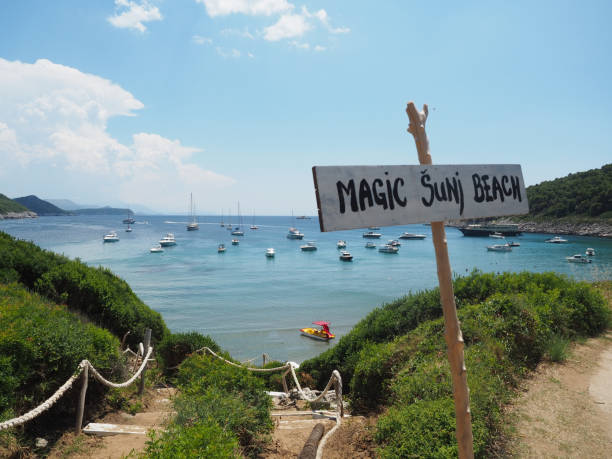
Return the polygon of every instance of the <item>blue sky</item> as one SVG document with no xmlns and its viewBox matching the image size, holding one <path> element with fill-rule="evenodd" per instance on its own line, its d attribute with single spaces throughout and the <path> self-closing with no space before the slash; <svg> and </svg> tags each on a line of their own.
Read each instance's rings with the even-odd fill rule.
<svg viewBox="0 0 612 459">
<path fill-rule="evenodd" d="M 0 13 L 0 192 L 12 197 L 34 194 L 44 198 L 67 198 L 80 203 L 108 204 L 123 203 L 142 204 L 161 212 L 186 212 L 191 191 L 200 213 L 234 212 L 239 199 L 243 214 L 314 214 L 316 207 L 311 174 L 312 165 L 417 164 L 417 157 L 404 109 L 409 100 L 429 105 L 428 133 L 434 164 L 520 163 L 527 185 L 611 163 L 612 90 L 612 30 L 609 26 L 612 3 L 603 1 L 476 2 L 232 0 L 144 0 L 70 1 L 23 0 L 1 2 Z"/>
</svg>

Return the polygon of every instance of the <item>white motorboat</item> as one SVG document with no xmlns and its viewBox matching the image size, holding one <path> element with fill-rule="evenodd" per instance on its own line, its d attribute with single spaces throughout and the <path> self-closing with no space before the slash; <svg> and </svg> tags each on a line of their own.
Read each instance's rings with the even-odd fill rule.
<svg viewBox="0 0 612 459">
<path fill-rule="evenodd" d="M 343 240 L 339 240 L 337 243 L 337 247 L 338 249 L 342 249 L 346 248 L 347 243 Z"/>
<path fill-rule="evenodd" d="M 555 237 L 545 240 L 545 242 L 550 243 L 566 243 L 569 241 L 565 239 L 560 237 L 561 236 L 553 236 Z"/>
<path fill-rule="evenodd" d="M 594 256 L 595 254 L 595 250 L 592 248 L 587 248 L 585 254 L 588 256 Z"/>
<path fill-rule="evenodd" d="M 520 245 L 520 243 L 513 241 L 508 241 L 508 244 L 512 247 L 519 247 Z"/>
<path fill-rule="evenodd" d="M 487 246 L 487 251 L 504 252 L 508 252 L 512 251 L 512 247 L 508 244 L 495 244 L 491 246 Z"/>
<path fill-rule="evenodd" d="M 401 245 L 401 243 L 397 240 L 390 240 L 386 243 L 388 244 L 395 247 L 400 247 Z"/>
<path fill-rule="evenodd" d="M 398 253 L 399 249 L 398 247 L 390 245 L 391 244 L 386 244 L 378 248 L 378 251 L 382 253 L 387 253 L 394 254 Z"/>
<path fill-rule="evenodd" d="M 414 240 L 421 239 L 425 239 L 426 237 L 426 235 L 422 234 L 417 234 L 404 232 L 403 234 L 399 236 L 399 239 L 416 239 Z"/>
<path fill-rule="evenodd" d="M 342 261 L 352 261 L 353 257 L 348 251 L 344 250 L 342 251 L 341 252 L 339 258 Z"/>
<path fill-rule="evenodd" d="M 372 242 L 368 242 L 365 244 L 365 248 L 376 248 L 376 244 Z"/>
<path fill-rule="evenodd" d="M 255 224 L 255 213 L 253 213 L 253 218 L 252 225 L 250 227 L 251 230 L 256 230 L 260 228 Z"/>
<path fill-rule="evenodd" d="M 291 227 L 288 232 L 287 237 L 289 239 L 299 239 L 299 240 L 303 239 L 304 235 L 305 234 L 301 233 L 300 232 L 297 228 Z"/>
<path fill-rule="evenodd" d="M 231 233 L 231 235 L 238 236 L 244 236 L 244 232 L 237 228 L 238 229 L 234 229 Z"/>
<path fill-rule="evenodd" d="M 231 242 L 232 245 L 239 245 L 239 242 L 241 242 L 237 239 L 232 239 Z"/>
<path fill-rule="evenodd" d="M 571 263 L 590 263 L 593 261 L 584 255 L 579 254 L 575 254 L 575 255 L 568 257 L 566 257 L 566 260 Z"/>
<path fill-rule="evenodd" d="M 489 234 L 489 237 L 493 238 L 504 239 L 505 237 L 502 233 L 498 232 L 494 232 L 494 233 Z"/>
<path fill-rule="evenodd" d="M 226 250 L 226 248 L 224 244 L 219 244 L 218 247 L 218 253 L 224 253 Z"/>
<path fill-rule="evenodd" d="M 381 237 L 382 235 L 383 234 L 379 233 L 373 231 L 369 231 L 365 233 L 362 234 L 363 238 L 369 238 L 373 239 L 376 238 L 376 239 Z"/>
<path fill-rule="evenodd" d="M 159 253 L 164 252 L 164 250 L 161 245 L 158 245 L 151 248 L 150 247 L 150 252 L 153 253 Z"/>
<path fill-rule="evenodd" d="M 133 230 L 130 225 L 129 223 L 125 231 L 128 232 L 132 232 Z"/>
<path fill-rule="evenodd" d="M 266 248 L 265 256 L 269 258 L 271 258 L 275 257 L 275 252 L 274 248 L 268 248 L 267 250 Z"/>
<path fill-rule="evenodd" d="M 316 251 L 317 249 L 316 245 L 314 241 L 309 241 L 304 245 L 300 246 L 300 249 L 303 251 Z"/>
<path fill-rule="evenodd" d="M 119 238 L 116 232 L 115 231 L 111 231 L 103 237 L 103 242 L 107 243 L 108 242 L 118 242 L 119 240 Z"/>
<path fill-rule="evenodd" d="M 167 233 L 159 242 L 159 244 L 163 247 L 173 246 L 177 244 L 176 243 L 175 237 L 173 233 Z"/>
</svg>

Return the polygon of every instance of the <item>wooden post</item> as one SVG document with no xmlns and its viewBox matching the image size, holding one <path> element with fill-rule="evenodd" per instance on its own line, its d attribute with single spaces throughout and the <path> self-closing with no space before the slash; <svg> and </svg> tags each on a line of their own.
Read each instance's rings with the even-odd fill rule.
<svg viewBox="0 0 612 459">
<path fill-rule="evenodd" d="M 299 455 L 297 459 L 315 459 L 317 453 L 318 445 L 324 433 L 324 425 L 321 423 L 317 423 L 314 427 L 311 433 Z"/>
<path fill-rule="evenodd" d="M 144 346 L 143 359 L 146 358 L 150 346 L 151 336 L 151 329 L 147 328 L 145 331 L 144 342 Z M 146 364 L 142 371 L 138 394 L 141 395 L 143 394 L 145 382 Z"/>
<path fill-rule="evenodd" d="M 85 365 L 83 369 L 81 377 L 82 381 L 82 385 L 79 400 L 79 404 L 77 410 L 76 429 L 76 433 L 78 436 L 81 432 L 84 413 L 84 407 L 86 396 L 87 389 L 88 385 L 88 373 L 89 365 Z"/>
<path fill-rule="evenodd" d="M 444 222 L 432 222 L 431 226 L 436 258 L 441 301 L 443 310 L 445 329 L 445 338 L 448 348 L 447 353 L 451 371 L 456 418 L 456 436 L 458 444 L 459 458 L 464 459 L 473 458 L 473 442 L 469 401 L 469 391 L 463 350 L 464 344 L 457 315 L 452 282 L 452 275 L 448 253 L 444 226 Z M 408 130 L 413 136 L 415 141 L 420 164 L 425 165 L 431 165 L 432 161 L 429 151 L 429 144 L 425 129 L 425 125 L 428 114 L 428 108 L 425 103 L 422 112 L 418 112 L 413 102 L 409 102 L 406 111 L 410 122 Z"/>
<path fill-rule="evenodd" d="M 262 362 L 263 360 L 262 368 L 265 367 L 266 363 L 267 354 L 263 353 L 262 356 Z"/>
</svg>

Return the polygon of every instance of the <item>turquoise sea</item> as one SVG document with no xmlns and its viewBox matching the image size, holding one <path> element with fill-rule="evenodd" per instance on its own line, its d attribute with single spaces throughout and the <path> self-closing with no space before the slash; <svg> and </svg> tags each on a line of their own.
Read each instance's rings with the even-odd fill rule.
<svg viewBox="0 0 612 459">
<path fill-rule="evenodd" d="M 0 221 L 0 229 L 18 238 L 32 241 L 42 247 L 86 262 L 90 265 L 107 267 L 128 282 L 139 297 L 151 307 L 161 313 L 172 331 L 194 330 L 211 336 L 235 357 L 244 360 L 257 357 L 259 363 L 263 352 L 275 359 L 301 362 L 334 345 L 301 337 L 298 330 L 317 320 L 328 320 L 337 338 L 345 334 L 374 308 L 410 292 L 437 286 L 436 268 L 430 226 L 415 225 L 381 228 L 382 238 L 373 242 L 380 244 L 405 232 L 427 234 L 426 240 L 403 240 L 398 255 L 384 254 L 374 249 L 366 249 L 361 230 L 320 233 L 317 218 L 303 220 L 280 216 L 255 218 L 259 230 L 249 230 L 252 218 L 245 219 L 242 229 L 245 233 L 238 246 L 232 246 L 230 232 L 219 224 L 220 217 L 199 217 L 200 231 L 186 232 L 187 218 L 174 216 L 138 216 L 132 232 L 127 234 L 119 216 L 72 216 Z M 526 234 L 512 239 L 522 244 L 509 253 L 487 252 L 486 245 L 497 243 L 497 239 L 465 237 L 456 228 L 446 228 L 451 265 L 455 274 L 464 274 L 475 268 L 488 272 L 519 271 L 557 271 L 581 280 L 612 279 L 612 240 L 568 235 L 569 244 L 548 244 L 543 241 L 552 235 Z M 151 254 L 149 250 L 167 232 L 175 233 L 177 246 L 166 248 L 165 253 Z M 597 252 L 591 264 L 572 264 L 565 261 L 566 256 L 584 252 L 589 246 Z M 336 241 L 344 239 L 355 260 L 349 263 L 340 261 Z M 286 239 L 289 226 L 296 226 L 305 236 L 303 241 Z M 109 230 L 116 230 L 121 240 L 116 243 L 103 243 L 102 238 Z M 317 242 L 318 250 L 310 253 L 300 251 L 299 246 L 310 240 Z M 270 260 L 264 256 L 268 246 L 276 249 L 276 257 Z M 227 253 L 217 254 L 218 243 L 226 243 Z"/>
</svg>

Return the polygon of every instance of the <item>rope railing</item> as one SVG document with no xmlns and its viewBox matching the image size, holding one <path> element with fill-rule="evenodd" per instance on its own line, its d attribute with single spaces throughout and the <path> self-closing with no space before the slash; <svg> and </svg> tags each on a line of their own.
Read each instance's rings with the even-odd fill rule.
<svg viewBox="0 0 612 459">
<path fill-rule="evenodd" d="M 148 362 L 154 349 L 149 345 L 147 354 L 143 359 L 142 363 L 137 372 L 129 379 L 122 383 L 115 383 L 105 379 L 93 365 L 89 361 L 85 359 L 80 362 L 74 374 L 59 388 L 47 399 L 38 406 L 19 417 L 0 422 L 0 431 L 11 428 L 16 427 L 32 420 L 50 408 L 68 391 L 84 371 L 87 376 L 90 369 L 94 378 L 107 387 L 119 388 L 126 387 L 133 383 L 145 370 Z M 82 419 L 83 408 L 85 396 L 82 395 L 77 415 L 77 419 Z M 77 433 L 80 433 L 80 422 L 77 422 Z M 84 391 L 86 391 L 87 381 L 83 381 L 83 385 Z M 140 349 L 144 349 L 141 342 Z M 136 354 L 130 351 L 137 356 L 141 353 Z"/>
<path fill-rule="evenodd" d="M 323 399 L 333 385 L 336 396 L 336 425 L 329 431 L 325 435 L 321 440 L 317 449 L 316 459 L 321 459 L 323 449 L 327 441 L 331 436 L 341 425 L 341 420 L 344 416 L 344 410 L 342 398 L 342 379 L 340 374 L 337 370 L 333 370 L 332 375 L 324 389 L 318 396 L 311 398 L 304 392 L 297 378 L 295 371 L 299 366 L 297 363 L 289 361 L 283 366 L 267 369 L 250 367 L 232 362 L 220 356 L 206 346 L 194 352 L 207 352 L 219 359 L 232 366 L 245 369 L 254 372 L 269 372 L 285 370 L 282 375 L 283 388 L 285 393 L 289 393 L 286 381 L 287 374 L 291 373 L 294 382 L 296 386 L 297 391 L 301 398 L 311 403 L 315 403 Z"/>
</svg>

